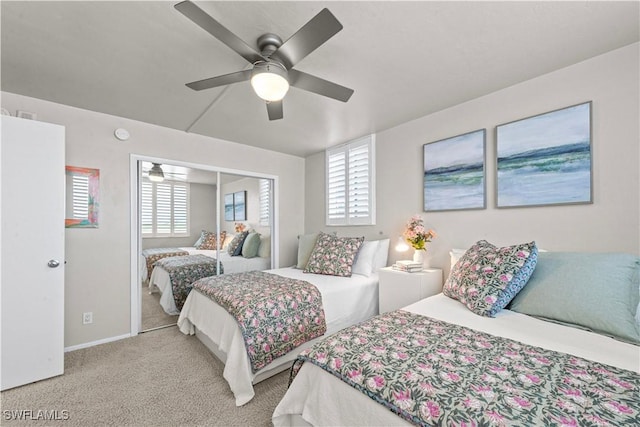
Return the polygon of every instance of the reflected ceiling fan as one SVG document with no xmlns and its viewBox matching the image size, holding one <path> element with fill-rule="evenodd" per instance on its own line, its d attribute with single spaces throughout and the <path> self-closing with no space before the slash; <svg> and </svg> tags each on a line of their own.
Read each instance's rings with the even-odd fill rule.
<svg viewBox="0 0 640 427">
<path fill-rule="evenodd" d="M 158 163 L 153 163 L 151 168 L 148 167 L 148 163 L 144 162 L 143 165 L 143 176 L 145 176 L 151 181 L 156 182 L 160 182 L 164 181 L 165 177 L 170 178 L 176 180 L 186 180 L 187 174 L 182 173 L 170 172 L 166 172 L 162 169 L 162 165 Z"/>
<path fill-rule="evenodd" d="M 174 5 L 176 9 L 196 24 L 218 39 L 253 65 L 252 69 L 245 70 L 192 82 L 185 84 L 190 88 L 197 91 L 250 80 L 255 93 L 266 102 L 269 120 L 283 119 L 283 98 L 291 86 L 344 102 L 348 101 L 354 91 L 348 88 L 306 73 L 293 69 L 296 64 L 328 40 L 343 28 L 341 24 L 329 10 L 325 8 L 309 21 L 284 43 L 277 34 L 265 33 L 256 40 L 260 53 L 250 46 L 189 0 Z"/>
</svg>

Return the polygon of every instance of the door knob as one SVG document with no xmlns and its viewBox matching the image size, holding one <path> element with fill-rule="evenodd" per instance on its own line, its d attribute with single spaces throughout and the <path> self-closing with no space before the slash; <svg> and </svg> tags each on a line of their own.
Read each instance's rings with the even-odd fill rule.
<svg viewBox="0 0 640 427">
<path fill-rule="evenodd" d="M 51 268 L 55 268 L 59 266 L 60 264 L 60 262 L 54 259 L 51 260 L 50 259 L 47 265 Z"/>
</svg>

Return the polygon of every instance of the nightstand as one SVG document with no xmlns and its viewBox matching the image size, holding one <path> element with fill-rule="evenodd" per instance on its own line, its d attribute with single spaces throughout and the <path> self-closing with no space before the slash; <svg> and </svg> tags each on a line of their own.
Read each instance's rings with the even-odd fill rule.
<svg viewBox="0 0 640 427">
<path fill-rule="evenodd" d="M 395 270 L 391 267 L 386 267 L 378 270 L 379 278 L 379 312 L 382 313 L 395 310 L 441 292 L 443 284 L 443 273 L 441 269 L 435 268 L 426 269 L 421 272 L 409 273 Z"/>
</svg>

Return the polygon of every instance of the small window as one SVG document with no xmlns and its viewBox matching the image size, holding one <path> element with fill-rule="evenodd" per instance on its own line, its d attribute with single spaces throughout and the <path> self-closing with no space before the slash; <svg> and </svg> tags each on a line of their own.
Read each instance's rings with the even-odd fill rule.
<svg viewBox="0 0 640 427">
<path fill-rule="evenodd" d="M 326 151 L 326 225 L 375 225 L 375 135 L 370 135 Z"/>
<path fill-rule="evenodd" d="M 259 222 L 260 226 L 270 226 L 270 217 L 271 195 L 271 179 L 259 179 L 259 206 L 260 210 L 259 215 L 260 215 Z"/>
<path fill-rule="evenodd" d="M 189 236 L 189 184 L 166 181 L 160 182 L 154 182 L 144 179 L 142 183 L 141 200 L 141 227 L 143 237 L 160 237 Z"/>
</svg>

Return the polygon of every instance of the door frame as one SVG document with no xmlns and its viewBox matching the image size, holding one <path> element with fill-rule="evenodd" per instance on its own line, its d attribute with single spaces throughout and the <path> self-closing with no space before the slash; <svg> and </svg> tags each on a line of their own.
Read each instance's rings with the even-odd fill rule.
<svg viewBox="0 0 640 427">
<path fill-rule="evenodd" d="M 218 183 L 216 187 L 216 198 L 217 210 L 216 233 L 220 232 L 221 217 L 219 209 L 221 205 L 222 198 L 220 184 L 220 174 L 227 174 L 240 175 L 252 178 L 258 178 L 271 179 L 273 183 L 273 192 L 272 196 L 273 204 L 271 210 L 271 268 L 279 268 L 279 216 L 277 212 L 279 205 L 279 177 L 275 175 L 241 170 L 177 160 L 131 153 L 130 158 L 130 280 L 130 333 L 132 337 L 139 334 L 141 326 L 141 304 L 139 260 L 142 244 L 142 239 L 140 225 L 140 184 L 142 176 L 138 166 L 139 162 L 144 161 L 153 163 L 168 164 L 218 173 Z"/>
</svg>

